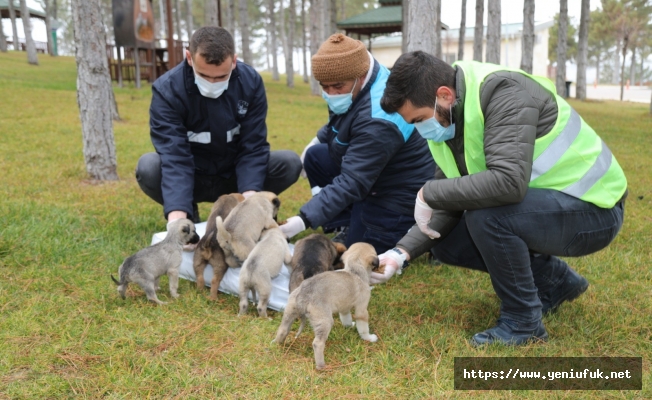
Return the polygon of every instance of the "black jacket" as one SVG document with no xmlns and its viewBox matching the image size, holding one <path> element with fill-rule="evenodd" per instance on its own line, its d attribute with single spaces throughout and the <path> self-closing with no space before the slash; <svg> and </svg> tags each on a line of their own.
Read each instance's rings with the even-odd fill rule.
<svg viewBox="0 0 652 400">
<path fill-rule="evenodd" d="M 270 148 L 267 139 L 266 121 L 267 103 L 264 86 L 260 75 L 249 65 L 239 62 L 231 74 L 227 90 L 216 100 L 201 95 L 196 85 L 192 67 L 185 61 L 157 79 L 152 88 L 153 95 L 150 110 L 150 125 L 152 142 L 161 159 L 162 175 L 162 188 L 165 215 L 174 210 L 184 211 L 191 214 L 194 182 L 194 174 L 217 175 L 223 178 L 230 178 L 235 172 L 239 192 L 262 190 L 266 174 Z"/>
<path fill-rule="evenodd" d="M 331 113 L 329 122 L 319 131 L 317 136 L 320 142 L 328 144 L 330 157 L 336 165 L 341 166 L 341 174 L 300 209 L 302 217 L 314 228 L 322 225 L 336 216 L 350 205 L 363 199 L 405 215 L 413 215 L 416 194 L 426 181 L 434 177 L 435 165 L 426 142 L 414 129 L 413 125 L 406 123 L 399 114 L 388 115 L 380 108 L 380 99 L 383 94 L 389 71 L 374 60 L 373 72 L 368 82 L 355 98 L 350 108 L 346 113 L 338 115 Z"/>
</svg>

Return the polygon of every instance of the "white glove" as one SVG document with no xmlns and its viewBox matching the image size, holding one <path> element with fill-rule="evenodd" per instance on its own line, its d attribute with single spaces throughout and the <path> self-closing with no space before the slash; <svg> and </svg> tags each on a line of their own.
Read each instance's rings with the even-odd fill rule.
<svg viewBox="0 0 652 400">
<path fill-rule="evenodd" d="M 395 250 L 389 250 L 378 256 L 379 260 L 379 264 L 385 266 L 383 274 L 372 271 L 370 275 L 370 283 L 373 284 L 385 283 L 396 273 L 400 275 L 401 273 L 401 267 L 404 263 L 406 259 L 406 254 L 400 255 Z"/>
<path fill-rule="evenodd" d="M 243 197 L 246 199 L 252 196 L 252 195 L 256 193 L 256 191 L 250 190 L 251 191 L 246 191 L 242 193 Z"/>
<path fill-rule="evenodd" d="M 418 194 L 417 194 L 415 206 L 414 217 L 417 224 L 422 233 L 426 234 L 431 239 L 435 239 L 441 236 L 438 232 L 433 230 L 428 227 L 428 224 L 432 216 L 433 209 L 428 206 L 425 202 L 420 199 Z"/>
<path fill-rule="evenodd" d="M 305 156 L 308 149 L 313 146 L 320 143 L 320 142 L 317 137 L 314 137 L 304 149 L 300 157 L 301 162 L 303 167 L 303 165 Z M 303 178 L 307 178 L 306 174 L 305 169 L 302 168 L 300 175 Z"/>
<path fill-rule="evenodd" d="M 298 216 L 294 216 L 287 219 L 286 223 L 280 226 L 281 231 L 289 238 L 290 238 L 305 230 L 306 228 L 305 224 L 302 218 Z"/>
</svg>

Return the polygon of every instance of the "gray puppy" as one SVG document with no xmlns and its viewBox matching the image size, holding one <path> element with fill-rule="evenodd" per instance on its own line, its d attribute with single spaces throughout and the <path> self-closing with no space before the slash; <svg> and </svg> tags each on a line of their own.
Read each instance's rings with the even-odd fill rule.
<svg viewBox="0 0 652 400">
<path fill-rule="evenodd" d="M 248 307 L 248 300 L 247 295 L 251 291 L 255 303 L 258 294 L 258 302 L 257 309 L 260 317 L 267 317 L 267 307 L 272 289 L 272 279 L 279 275 L 282 267 L 283 263 L 289 264 L 291 260 L 292 256 L 289 250 L 286 237 L 280 228 L 274 228 L 263 231 L 259 242 L 255 246 L 245 261 L 239 275 L 239 295 L 240 299 L 239 308 L 239 315 L 246 315 Z"/>
<path fill-rule="evenodd" d="M 275 221 L 280 205 L 280 201 L 274 193 L 262 191 L 256 193 L 237 205 L 233 209 L 226 218 L 216 217 L 217 241 L 224 252 L 226 264 L 232 268 L 240 268 L 258 241 L 264 230 L 279 227 Z"/>
<path fill-rule="evenodd" d="M 193 222 L 187 219 L 178 219 L 170 223 L 166 237 L 160 242 L 139 251 L 126 259 L 119 268 L 118 274 L 121 281 L 117 281 L 111 274 L 112 279 L 118 286 L 117 290 L 124 300 L 128 283 L 133 282 L 138 284 L 145 292 L 148 299 L 160 305 L 165 304 L 157 298 L 156 291 L 160 277 L 167 273 L 169 280 L 170 295 L 177 299 L 177 294 L 179 274 L 179 269 L 182 259 L 183 246 L 190 243 L 194 244 L 200 241 Z"/>
<path fill-rule="evenodd" d="M 333 313 L 339 313 L 343 325 L 349 327 L 354 325 L 350 311 L 354 308 L 357 331 L 363 340 L 377 342 L 377 336 L 369 333 L 368 314 L 367 308 L 370 298 L 371 290 L 369 284 L 371 270 L 379 264 L 377 255 L 373 247 L 366 243 L 359 242 L 352 245 L 342 256 L 345 266 L 343 270 L 323 272 L 303 281 L 290 295 L 284 313 L 281 324 L 278 329 L 274 342 L 280 344 L 284 343 L 294 319 L 301 318 L 301 324 L 296 336 L 300 334 L 305 324 L 305 319 L 309 320 L 315 334 L 313 345 L 316 367 L 319 371 L 325 367 L 324 354 L 325 344 L 334 323 Z"/>
</svg>

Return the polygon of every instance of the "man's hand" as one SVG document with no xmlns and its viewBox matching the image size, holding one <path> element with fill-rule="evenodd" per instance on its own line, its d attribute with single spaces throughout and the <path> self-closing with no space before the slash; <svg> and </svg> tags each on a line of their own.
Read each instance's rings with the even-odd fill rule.
<svg viewBox="0 0 652 400">
<path fill-rule="evenodd" d="M 414 216 L 416 222 L 418 226 L 422 233 L 426 234 L 431 239 L 436 239 L 441 236 L 438 232 L 433 230 L 428 227 L 428 224 L 432 216 L 433 209 L 429 207 L 427 203 L 423 200 L 422 189 L 418 193 L 416 198 Z"/>
<path fill-rule="evenodd" d="M 169 229 L 169 223 L 175 220 L 183 218 L 187 218 L 187 213 L 183 211 L 170 211 L 172 212 L 168 213 L 168 222 L 167 229 Z"/>
<path fill-rule="evenodd" d="M 391 249 L 378 256 L 380 265 L 384 265 L 384 272 L 380 273 L 372 271 L 370 275 L 370 283 L 373 284 L 385 283 L 396 273 L 401 274 L 401 267 L 406 260 L 407 254 L 399 255 L 395 250 Z"/>
<path fill-rule="evenodd" d="M 309 143 L 304 149 L 301 155 L 300 154 L 300 159 L 303 167 L 305 155 L 306 155 L 308 149 L 313 146 L 320 143 L 316 136 Z M 302 168 L 300 175 L 303 178 L 307 178 L 307 173 L 306 175 L 305 169 Z"/>
<path fill-rule="evenodd" d="M 303 220 L 300 216 L 295 216 L 288 218 L 286 223 L 280 226 L 281 231 L 289 238 L 290 238 L 301 232 L 305 230 L 306 228 L 305 224 Z"/>
</svg>

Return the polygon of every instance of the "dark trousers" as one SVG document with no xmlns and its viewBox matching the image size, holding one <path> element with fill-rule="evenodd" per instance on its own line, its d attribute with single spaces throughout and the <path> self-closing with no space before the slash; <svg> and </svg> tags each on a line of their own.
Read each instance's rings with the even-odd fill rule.
<svg viewBox="0 0 652 400">
<path fill-rule="evenodd" d="M 364 199 L 356 202 L 326 223 L 321 227 L 326 231 L 337 228 L 349 226 L 346 243 L 347 248 L 357 242 L 365 242 L 373 245 L 378 255 L 394 247 L 395 245 L 415 223 L 413 215 L 404 215 Z M 316 186 L 323 187 L 333 183 L 333 181 L 341 172 L 340 168 L 330 158 L 327 144 L 318 144 L 309 148 L 304 159 L 304 166 L 311 188 Z"/>
<path fill-rule="evenodd" d="M 279 194 L 297 181 L 301 170 L 301 162 L 297 154 L 288 150 L 270 151 L 267 174 L 263 187 L 263 190 Z M 147 153 L 140 157 L 136 170 L 136 177 L 139 185 L 144 193 L 158 203 L 163 205 L 163 199 L 161 187 L 162 178 L 160 157 L 156 152 Z M 208 202 L 215 202 L 220 195 L 238 192 L 237 179 L 235 173 L 228 179 L 213 175 L 205 175 L 195 174 L 194 179 L 193 203 Z"/>
<path fill-rule="evenodd" d="M 521 203 L 466 212 L 458 225 L 433 250 L 434 256 L 444 263 L 488 272 L 494 289 L 501 301 L 501 316 L 524 323 L 538 321 L 541 317 L 541 304 L 537 292 L 546 292 L 560 285 L 569 267 L 567 263 L 555 256 L 577 257 L 590 254 L 606 247 L 615 237 L 623 224 L 624 204 L 622 200 L 610 209 L 604 209 L 554 190 L 538 189 L 530 189 Z"/>
</svg>

